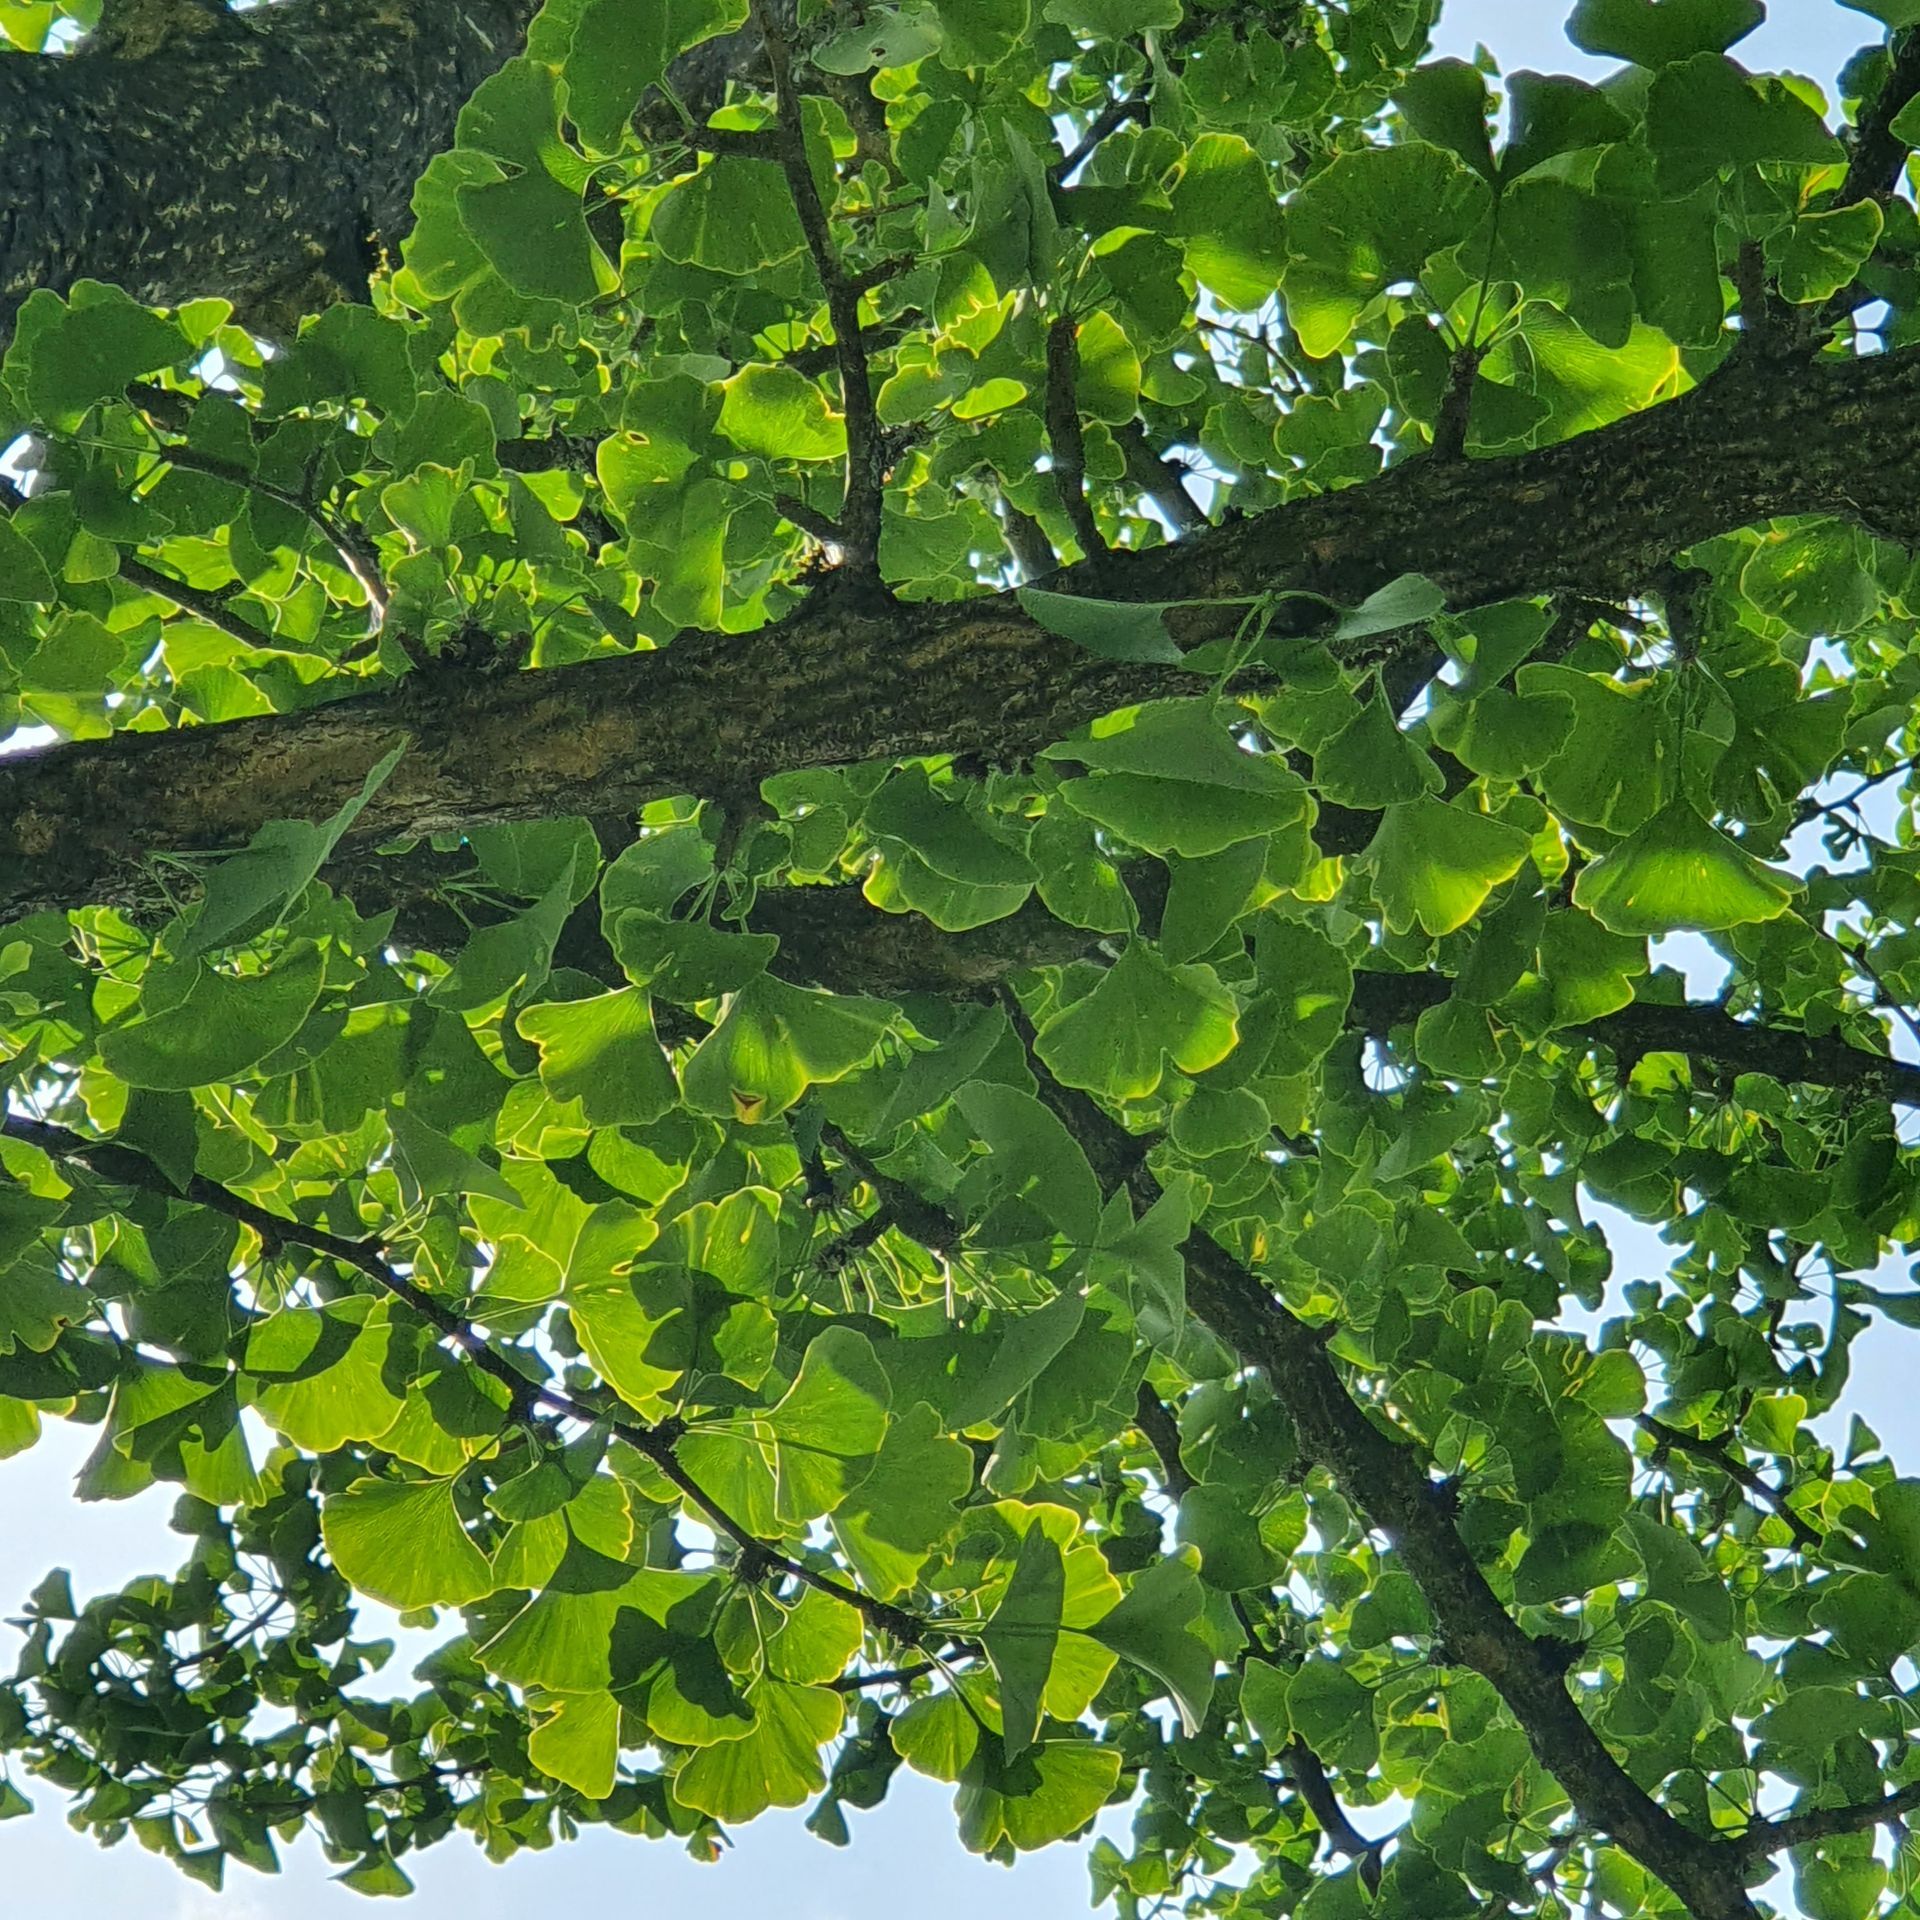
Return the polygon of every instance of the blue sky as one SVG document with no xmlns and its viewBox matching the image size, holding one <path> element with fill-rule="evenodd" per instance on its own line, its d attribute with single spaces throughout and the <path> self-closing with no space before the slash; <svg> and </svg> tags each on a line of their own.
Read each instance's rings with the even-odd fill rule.
<svg viewBox="0 0 1920 1920">
<path fill-rule="evenodd" d="M 736 1848 L 716 1866 L 698 1866 L 676 1847 L 601 1833 L 495 1868 L 457 1837 L 409 1864 L 419 1888 L 403 1920 L 516 1920 L 529 1911 L 601 1911 L 610 1894 L 671 1913 L 699 1912 L 702 1920 L 756 1920 L 775 1910 L 787 1920 L 871 1920 L 909 1907 L 924 1920 L 972 1920 L 988 1909 L 1000 1920 L 1050 1920 L 1086 1910 L 1088 1886 L 1083 1847 L 1059 1845 L 1002 1870 L 965 1854 L 956 1836 L 948 1789 L 902 1770 L 880 1809 L 856 1816 L 854 1847 L 836 1851 L 803 1832 L 803 1814 L 770 1814 L 738 1832 Z M 130 1842 L 109 1853 L 65 1826 L 51 1790 L 30 1787 L 40 1811 L 0 1830 L 9 1897 L 23 1911 L 136 1912 L 162 1920 L 369 1919 L 369 1904 L 329 1881 L 330 1868 L 311 1845 L 289 1849 L 284 1875 L 269 1881 L 235 1868 L 225 1895 L 215 1898 Z M 171 1498 L 163 1492 L 108 1506 L 78 1507 L 67 1487 L 93 1436 L 54 1429 L 33 1453 L 0 1465 L 0 1610 L 19 1601 L 52 1563 L 66 1564 L 82 1595 L 179 1562 L 182 1542 L 165 1529 Z M 1561 8 L 1538 0 L 1454 0 L 1438 37 L 1437 51 L 1469 55 L 1483 41 L 1503 68 L 1598 73 L 1609 64 L 1578 53 L 1563 37 Z M 1872 20 L 1828 0 L 1772 0 L 1767 23 L 1736 50 L 1751 68 L 1792 68 L 1830 87 L 1839 66 L 1878 29 Z M 1901 1460 L 1920 1457 L 1906 1361 L 1889 1350 L 1883 1335 L 1860 1343 L 1850 1404 L 1869 1419 Z M 1627 1223 L 1615 1246 L 1622 1278 L 1657 1269 L 1662 1252 L 1651 1236 Z"/>
</svg>

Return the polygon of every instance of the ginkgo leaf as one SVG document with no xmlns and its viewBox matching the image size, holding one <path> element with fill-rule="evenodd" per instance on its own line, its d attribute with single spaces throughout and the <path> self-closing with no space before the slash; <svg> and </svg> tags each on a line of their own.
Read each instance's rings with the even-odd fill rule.
<svg viewBox="0 0 1920 1920">
<path fill-rule="evenodd" d="M 698 1111 L 733 1115 L 748 1125 L 770 1120 L 789 1109 L 811 1085 L 838 1080 L 874 1056 L 894 1020 L 894 1009 L 884 1002 L 855 996 L 811 992 L 763 975 L 735 994 L 719 1024 L 698 1046 L 682 1073 L 686 1101 Z"/>
<path fill-rule="evenodd" d="M 1065 1568 L 1060 1548 L 1039 1524 L 1022 1534 L 1010 1584 L 980 1636 L 999 1683 L 1003 1737 L 1009 1757 L 1016 1756 L 1033 1742 L 1039 1726 L 1042 1700 L 1060 1631 L 1065 1589 Z"/>
<path fill-rule="evenodd" d="M 460 1522 L 450 1480 L 405 1481 L 362 1478 L 324 1503 L 321 1526 L 329 1555 L 341 1574 L 359 1590 L 400 1609 L 466 1604 L 493 1590 L 493 1575 L 486 1559 Z"/>
<path fill-rule="evenodd" d="M 1210 969 L 1199 965 L 1170 966 L 1146 943 L 1135 939 L 1091 991 L 1052 1016 L 1036 1035 L 1035 1050 L 1062 1084 L 1097 1091 L 1116 1101 L 1148 1097 L 1160 1086 L 1167 1059 L 1187 1073 L 1199 1073 L 1225 1059 L 1237 1039 L 1236 1002 Z"/>
<path fill-rule="evenodd" d="M 1670 805 L 1612 851 L 1583 867 L 1573 889 L 1573 902 L 1615 934 L 1656 936 L 1683 930 L 1710 932 L 1779 916 L 1794 897 L 1792 884 L 1702 817 L 1690 803 L 1682 799 Z"/>
</svg>

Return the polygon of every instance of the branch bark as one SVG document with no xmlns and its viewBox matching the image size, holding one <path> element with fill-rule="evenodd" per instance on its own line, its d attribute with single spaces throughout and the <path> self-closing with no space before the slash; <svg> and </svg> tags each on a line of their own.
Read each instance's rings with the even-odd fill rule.
<svg viewBox="0 0 1920 1920">
<path fill-rule="evenodd" d="M 34 288 L 65 292 L 82 276 L 119 284 L 140 300 L 165 305 L 212 293 L 232 299 L 244 317 L 283 324 L 327 281 L 335 294 L 364 286 L 370 262 L 409 230 L 412 188 L 430 158 L 451 142 L 459 109 L 475 87 L 518 51 L 539 0 L 407 0 L 371 9 L 360 0 L 303 0 L 302 4 L 215 16 L 205 30 L 140 56 L 0 57 L 0 338 Z"/>
<path fill-rule="evenodd" d="M 267 819 L 331 814 L 394 744 L 411 750 L 359 820 L 344 851 L 490 819 L 621 812 L 666 795 L 738 790 L 784 769 L 940 752 L 1018 761 L 1120 704 L 1196 691 L 1183 670 L 1095 659 L 1035 626 L 1009 595 L 881 610 L 822 594 L 785 622 L 745 636 L 687 633 L 662 651 L 502 677 L 427 674 L 389 691 L 295 714 L 59 747 L 9 761 L 0 773 L 0 919 L 111 895 L 151 852 L 234 845 Z M 1731 366 L 1689 395 L 1556 447 L 1485 463 L 1406 462 L 1372 484 L 1315 497 L 1148 552 L 1102 556 L 1099 591 L 1110 597 L 1207 602 L 1287 586 L 1351 605 L 1408 570 L 1433 577 L 1457 609 L 1547 590 L 1607 599 L 1635 592 L 1674 551 L 1722 531 L 1785 513 L 1844 513 L 1894 532 L 1920 533 L 1920 514 L 1902 480 L 1920 458 L 1920 349 L 1869 358 L 1810 360 L 1792 381 Z M 1174 617 L 1187 641 L 1213 636 L 1229 617 L 1200 607 Z"/>
<path fill-rule="evenodd" d="M 1428 1605 L 1438 1633 L 1434 1659 L 1473 1669 L 1492 1683 L 1526 1734 L 1542 1766 L 1560 1782 L 1584 1821 L 1603 1830 L 1674 1892 L 1696 1920 L 1758 1920 L 1744 1885 L 1745 1852 L 1691 1831 L 1631 1778 L 1609 1752 L 1567 1689 L 1565 1645 L 1535 1639 L 1507 1612 L 1455 1529 L 1452 1501 L 1409 1446 L 1354 1401 L 1329 1354 L 1324 1331 L 1297 1319 L 1239 1259 L 1201 1231 L 1185 1245 L 1189 1307 L 1245 1364 L 1261 1368 L 1293 1424 L 1304 1456 L 1325 1470 L 1371 1525 L 1387 1535 Z M 1140 1144 L 1085 1096 L 1058 1087 L 1036 1063 L 1043 1096 L 1087 1150 L 1096 1170 L 1132 1163 L 1136 1204 L 1151 1204 L 1155 1183 L 1136 1155 Z"/>
</svg>

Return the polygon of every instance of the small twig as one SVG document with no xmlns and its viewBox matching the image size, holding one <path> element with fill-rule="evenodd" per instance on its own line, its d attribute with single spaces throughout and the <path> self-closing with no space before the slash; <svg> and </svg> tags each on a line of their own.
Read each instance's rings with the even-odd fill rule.
<svg viewBox="0 0 1920 1920">
<path fill-rule="evenodd" d="M 1111 99 L 1092 120 L 1073 148 L 1050 164 L 1047 170 L 1048 185 L 1056 190 L 1067 186 L 1076 172 L 1111 134 L 1130 121 L 1140 117 L 1148 110 L 1149 100 L 1143 93 Z"/>
<path fill-rule="evenodd" d="M 218 593 L 192 586 L 163 573 L 130 554 L 120 556 L 119 575 L 133 586 L 164 599 L 249 648 L 272 644 L 272 635 L 235 615 Z"/>
<path fill-rule="evenodd" d="M 793 495 L 778 492 L 774 497 L 773 503 L 778 512 L 791 523 L 822 543 L 843 547 L 847 544 L 847 536 L 841 526 L 829 516 L 814 509 Z"/>
<path fill-rule="evenodd" d="M 1179 535 L 1191 534 L 1208 526 L 1207 517 L 1185 488 L 1182 469 L 1175 461 L 1155 452 L 1141 423 L 1136 419 L 1113 429 L 1126 464 L 1129 482 L 1154 503 Z"/>
<path fill-rule="evenodd" d="M 1769 1820 L 1754 1820 L 1731 1844 L 1754 1859 L 1783 1849 L 1866 1829 L 1883 1823 L 1897 1821 L 1920 1806 L 1920 1782 L 1915 1782 L 1874 1800 L 1825 1808 L 1815 1808 Z"/>
<path fill-rule="evenodd" d="M 850 565 L 865 585 L 878 586 L 878 553 L 886 457 L 859 312 L 862 288 L 844 269 L 832 240 L 829 218 L 807 157 L 800 99 L 793 80 L 789 48 L 766 0 L 749 0 L 752 16 L 769 59 L 778 120 L 771 133 L 815 268 L 825 291 L 842 387 L 847 436 L 846 487 L 839 541 Z"/>
<path fill-rule="evenodd" d="M 1758 1502 L 1779 1516 L 1790 1530 L 1797 1546 L 1804 1552 L 1817 1552 L 1824 1546 L 1824 1535 L 1789 1505 L 1787 1493 L 1766 1481 L 1754 1468 L 1733 1454 L 1724 1437 L 1696 1436 L 1648 1414 L 1642 1414 L 1635 1422 L 1656 1441 L 1656 1464 L 1659 1449 L 1684 1453 L 1709 1463 L 1747 1490 Z"/>
<path fill-rule="evenodd" d="M 1837 817 L 1854 812 L 1864 796 L 1887 782 L 1910 774 L 1920 768 L 1920 758 L 1906 758 L 1878 774 L 1863 778 L 1852 791 L 1832 801 L 1818 802 L 1810 796 L 1802 802 L 1795 815 L 1795 825 L 1800 826 L 1824 816 Z"/>
<path fill-rule="evenodd" d="M 1853 134 L 1848 168 L 1832 204 L 1840 208 L 1868 198 L 1884 201 L 1897 187 L 1909 148 L 1891 132 L 1893 122 L 1920 91 L 1920 32 L 1910 28 L 1894 35 L 1889 42 L 1891 57 L 1889 71 L 1879 93 L 1864 108 Z"/>
<path fill-rule="evenodd" d="M 1474 391 L 1485 348 L 1463 343 L 1451 356 L 1448 384 L 1434 425 L 1431 452 L 1442 461 L 1464 459 Z"/>
<path fill-rule="evenodd" d="M 998 492 L 996 516 L 1009 552 L 1017 567 L 1023 583 L 1040 579 L 1056 570 L 1059 559 L 1041 523 L 1015 504 L 1004 492 Z"/>
<path fill-rule="evenodd" d="M 331 519 L 313 501 L 254 475 L 242 466 L 191 448 L 165 444 L 159 449 L 160 457 L 174 467 L 206 474 L 240 488 L 249 489 L 304 517 L 333 549 L 344 570 L 356 581 L 367 596 L 375 632 L 384 625 L 389 598 L 376 553 L 353 529 Z"/>
<path fill-rule="evenodd" d="M 1152 1448 L 1160 1464 L 1162 1483 L 1168 1495 L 1177 1501 L 1196 1483 L 1181 1457 L 1178 1424 L 1172 1412 L 1160 1399 L 1149 1384 L 1143 1379 L 1137 1393 L 1135 1423 Z"/>
<path fill-rule="evenodd" d="M 1062 313 L 1051 321 L 1047 341 L 1046 425 L 1051 448 L 1053 478 L 1064 509 L 1086 560 L 1097 563 L 1109 550 L 1100 534 L 1086 489 L 1085 448 L 1077 395 L 1079 363 L 1076 320 Z"/>
<path fill-rule="evenodd" d="M 1831 205 L 1839 209 L 1869 199 L 1884 205 L 1897 189 L 1909 148 L 1891 132 L 1893 121 L 1920 92 L 1920 31 L 1910 28 L 1893 36 L 1889 43 L 1891 65 L 1879 93 L 1864 106 L 1852 136 L 1848 167 Z M 1819 307 L 1816 318 L 1820 325 L 1833 325 L 1874 296 L 1858 276 Z"/>
</svg>

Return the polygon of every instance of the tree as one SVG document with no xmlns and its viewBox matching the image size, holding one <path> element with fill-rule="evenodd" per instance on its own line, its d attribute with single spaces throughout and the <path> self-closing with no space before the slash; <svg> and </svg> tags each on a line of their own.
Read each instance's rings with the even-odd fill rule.
<svg viewBox="0 0 1920 1920">
<path fill-rule="evenodd" d="M 1908 1654 L 1920 1641 L 1920 1493 L 1863 1422 L 1832 1428 L 1856 1338 L 1902 1339 L 1920 1306 L 1875 1270 L 1920 1234 L 1919 1067 L 1893 1057 L 1920 975 L 1913 845 L 1920 226 L 1903 188 L 1920 121 L 1920 17 L 1908 0 L 1856 0 L 1889 33 L 1847 66 L 1840 102 L 1736 62 L 1753 0 L 1580 0 L 1573 38 L 1622 65 L 1606 85 L 1429 60 L 1430 0 L 575 1 L 123 7 L 65 56 L 58 6 L 0 0 L 0 176 L 27 181 L 0 222 L 0 443 L 20 448 L 0 503 L 0 699 L 26 732 L 0 764 L 0 1452 L 64 1417 L 99 1429 L 80 1499 L 176 1484 L 187 1565 L 82 1603 L 51 1573 L 0 1701 L 1 1815 L 42 1777 L 105 1842 L 133 1833 L 207 1881 L 309 1829 L 356 1888 L 404 1892 L 406 1855 L 463 1827 L 497 1858 L 598 1821 L 713 1853 L 729 1826 L 798 1803 L 836 1844 L 901 1763 L 951 1783 L 965 1844 L 1004 1859 L 1134 1805 L 1131 1845 L 1095 1844 L 1095 1892 L 1125 1913 L 1761 1915 L 1779 1866 L 1814 1920 L 1911 1910 L 1914 1854 L 1875 1846 L 1920 1799 Z M 383 1617 L 441 1635 L 412 1695 L 368 1695 Z M 1673 1250 L 1664 1273 L 1613 1264 L 1629 1216 Z"/>
</svg>

